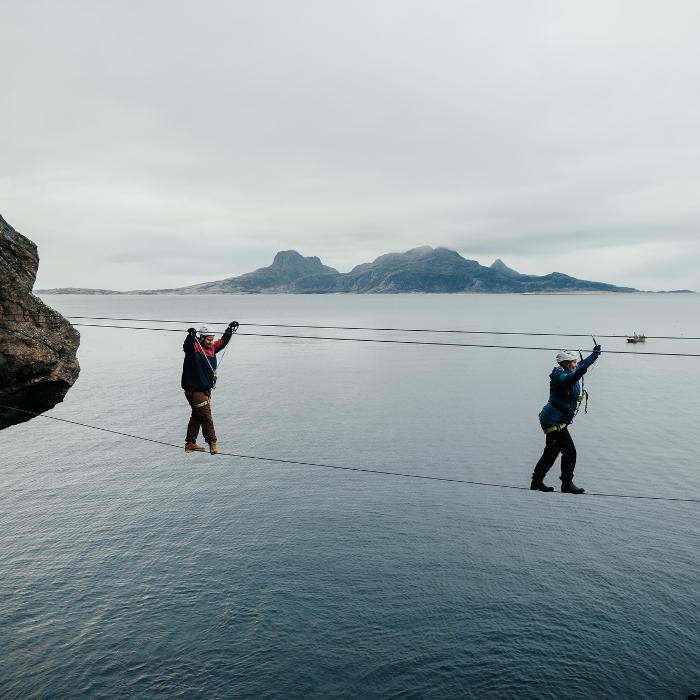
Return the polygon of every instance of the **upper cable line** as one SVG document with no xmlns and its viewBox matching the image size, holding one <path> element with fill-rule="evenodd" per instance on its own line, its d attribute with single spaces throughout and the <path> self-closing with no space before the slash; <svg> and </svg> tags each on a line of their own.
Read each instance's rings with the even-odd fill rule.
<svg viewBox="0 0 700 700">
<path fill-rule="evenodd" d="M 251 333 L 238 331 L 235 336 L 248 336 L 266 338 L 343 341 L 350 342 L 389 344 L 454 347 L 462 347 L 496 349 L 512 349 L 550 351 L 556 351 L 560 348 L 523 346 L 513 346 L 479 343 L 456 343 L 436 341 L 407 340 L 372 338 L 350 338 L 344 337 L 262 333 Z M 185 333 L 185 329 L 125 326 L 117 325 L 75 323 L 73 326 L 100 328 L 155 331 L 162 332 Z M 614 350 L 604 350 L 605 354 L 621 354 L 690 357 L 700 357 L 700 353 L 641 352 Z"/>
<path fill-rule="evenodd" d="M 279 328 L 292 328 L 322 330 L 350 330 L 382 332 L 431 333 L 454 334 L 502 335 L 513 335 L 539 337 L 568 337 L 573 338 L 584 337 L 589 338 L 591 333 L 565 333 L 510 331 L 498 331 L 446 329 L 406 328 L 382 327 L 332 326 L 297 324 L 267 323 L 241 322 L 240 326 Z M 69 319 L 88 320 L 101 320 L 135 322 L 162 323 L 179 323 L 188 324 L 201 322 L 192 320 L 172 319 L 155 319 L 133 318 L 65 316 Z M 700 337 L 686 336 L 659 336 L 645 335 L 646 339 L 683 340 L 700 340 Z M 609 335 L 593 333 L 597 338 L 615 339 L 629 337 L 624 334 L 615 334 Z M 229 322 L 219 321 L 207 321 L 206 324 L 217 325 L 227 325 Z M 4 319 L 12 316 L 19 317 L 19 314 L 4 314 L 0 318 Z"/>
</svg>

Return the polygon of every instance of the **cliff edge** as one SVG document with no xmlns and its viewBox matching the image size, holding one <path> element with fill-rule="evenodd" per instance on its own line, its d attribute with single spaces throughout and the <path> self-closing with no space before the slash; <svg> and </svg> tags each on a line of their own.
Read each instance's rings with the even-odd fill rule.
<svg viewBox="0 0 700 700">
<path fill-rule="evenodd" d="M 41 413 L 52 408 L 63 399 L 78 377 L 79 367 L 76 354 L 80 338 L 79 334 L 65 318 L 45 304 L 32 293 L 39 262 L 37 248 L 34 243 L 16 231 L 0 215 L 0 430 L 31 419 L 31 415 L 21 413 L 5 406 Z"/>
</svg>

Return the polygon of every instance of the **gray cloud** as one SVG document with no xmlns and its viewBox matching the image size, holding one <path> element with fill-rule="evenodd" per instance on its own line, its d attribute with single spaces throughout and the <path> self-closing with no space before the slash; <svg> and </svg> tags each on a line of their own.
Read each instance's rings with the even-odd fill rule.
<svg viewBox="0 0 700 700">
<path fill-rule="evenodd" d="M 266 2 L 121 0 L 117 2 L 0 2 L 5 61 L 0 62 L 0 213 L 41 246 L 40 286 L 163 287 L 226 277 L 268 264 L 278 249 L 295 248 L 343 271 L 386 252 L 426 244 L 445 245 L 489 265 L 495 256 L 528 273 L 562 271 L 581 277 L 646 288 L 700 288 L 698 229 L 700 221 L 699 48 L 695 35 L 700 9 L 696 2 L 519 2 Z"/>
</svg>

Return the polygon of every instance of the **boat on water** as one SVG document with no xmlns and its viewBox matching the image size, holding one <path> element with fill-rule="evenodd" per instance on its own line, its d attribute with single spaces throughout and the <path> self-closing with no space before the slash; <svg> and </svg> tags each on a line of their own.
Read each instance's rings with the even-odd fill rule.
<svg viewBox="0 0 700 700">
<path fill-rule="evenodd" d="M 626 338 L 628 343 L 632 343 L 645 342 L 647 337 L 643 334 L 639 336 L 636 332 L 632 335 L 634 336 L 629 336 Z"/>
</svg>

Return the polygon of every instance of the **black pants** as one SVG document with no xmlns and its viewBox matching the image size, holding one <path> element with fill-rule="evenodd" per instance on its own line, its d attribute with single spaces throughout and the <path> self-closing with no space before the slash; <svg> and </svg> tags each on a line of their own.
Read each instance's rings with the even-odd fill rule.
<svg viewBox="0 0 700 700">
<path fill-rule="evenodd" d="M 560 430 L 555 430 L 546 434 L 546 445 L 543 453 L 535 468 L 532 476 L 533 480 L 542 481 L 553 465 L 560 453 L 562 455 L 561 462 L 561 480 L 563 484 L 569 484 L 572 482 L 576 461 L 576 449 L 567 427 L 565 427 Z"/>
</svg>

